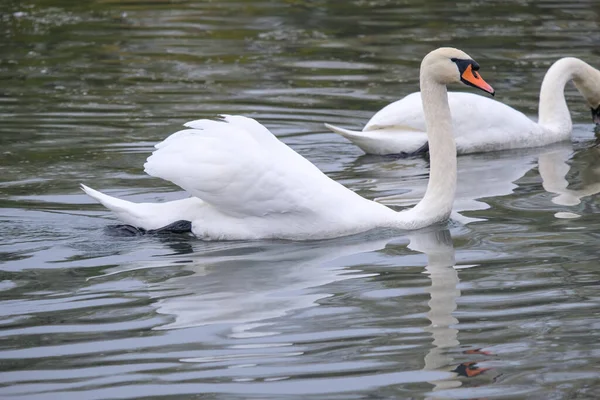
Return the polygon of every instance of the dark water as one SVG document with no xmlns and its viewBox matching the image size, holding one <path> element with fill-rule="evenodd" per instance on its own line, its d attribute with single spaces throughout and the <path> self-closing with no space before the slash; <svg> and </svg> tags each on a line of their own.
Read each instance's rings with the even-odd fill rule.
<svg viewBox="0 0 600 400">
<path fill-rule="evenodd" d="M 560 56 L 573 55 L 600 67 L 600 1 L 470 1 L 223 1 L 11 0 L 0 2 L 0 397 L 6 399 L 200 398 L 205 399 L 472 399 L 476 398 L 591 399 L 600 397 L 600 300 L 599 229 L 600 158 L 588 110 L 571 85 L 566 91 L 575 124 L 574 141 L 547 148 L 460 157 L 456 214 L 449 225 L 411 234 L 377 232 L 322 242 L 252 242 L 206 243 L 186 237 L 113 237 L 102 229 L 115 219 L 78 190 L 79 181 L 130 200 L 154 201 L 182 197 L 171 184 L 143 175 L 142 165 L 154 144 L 190 120 L 222 113 L 252 115 L 332 177 L 365 196 L 398 205 L 414 204 L 425 190 L 427 161 L 370 157 L 321 126 L 324 121 L 357 128 L 385 104 L 417 89 L 419 60 L 434 47 L 450 45 L 464 49 L 481 64 L 484 77 L 497 89 L 497 99 L 535 116 L 539 86 L 547 67 Z"/>
</svg>

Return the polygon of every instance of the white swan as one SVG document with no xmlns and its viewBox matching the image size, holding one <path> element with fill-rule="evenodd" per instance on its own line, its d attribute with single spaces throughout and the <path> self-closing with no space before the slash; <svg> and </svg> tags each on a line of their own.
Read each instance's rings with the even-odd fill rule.
<svg viewBox="0 0 600 400">
<path fill-rule="evenodd" d="M 447 219 L 451 212 L 456 186 L 456 152 L 447 97 L 446 84 L 462 81 L 493 94 L 493 89 L 477 74 L 478 64 L 462 51 L 451 48 L 440 48 L 428 54 L 422 61 L 420 78 L 424 111 L 427 122 L 431 160 L 430 177 L 425 197 L 412 209 L 397 212 L 381 204 L 362 197 L 326 176 L 318 168 L 280 141 L 266 128 L 254 120 L 240 116 L 224 116 L 224 121 L 200 120 L 185 124 L 189 129 L 177 132 L 155 146 L 157 150 L 146 160 L 145 170 L 149 175 L 171 181 L 194 197 L 163 203 L 134 203 L 109 196 L 82 185 L 85 192 L 111 210 L 125 223 L 144 230 L 179 229 L 190 225 L 194 235 L 207 240 L 239 240 L 269 238 L 301 240 L 330 238 L 352 234 L 380 227 L 399 229 L 418 229 Z"/>
<path fill-rule="evenodd" d="M 534 122 L 522 113 L 500 102 L 474 94 L 454 92 L 448 94 L 457 149 L 458 154 L 541 146 L 571 138 L 572 126 L 571 117 L 565 100 L 564 91 L 565 86 L 571 79 L 591 108 L 594 122 L 600 125 L 600 72 L 586 63 L 576 58 L 569 57 L 560 59 L 551 66 L 544 77 L 540 93 L 538 122 Z M 383 108 L 370 119 L 362 131 L 354 131 L 326 124 L 327 128 L 344 136 L 367 153 L 383 155 L 419 152 L 427 148 L 426 124 L 421 101 L 421 92 L 415 92 Z"/>
</svg>

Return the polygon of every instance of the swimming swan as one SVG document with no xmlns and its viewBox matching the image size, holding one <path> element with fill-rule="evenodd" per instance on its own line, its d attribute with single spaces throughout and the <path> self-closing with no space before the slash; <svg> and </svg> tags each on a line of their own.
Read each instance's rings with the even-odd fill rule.
<svg viewBox="0 0 600 400">
<path fill-rule="evenodd" d="M 323 239 L 353 234 L 376 228 L 417 229 L 448 219 L 455 195 L 457 163 L 446 85 L 460 81 L 493 94 L 494 90 L 478 75 L 479 65 L 462 51 L 451 48 L 440 48 L 426 55 L 421 64 L 420 81 L 430 149 L 430 177 L 424 197 L 414 208 L 397 212 L 381 204 L 364 198 L 326 176 L 318 168 L 280 141 L 266 128 L 255 120 L 240 116 L 223 116 L 223 121 L 199 120 L 185 124 L 189 129 L 176 132 L 160 143 L 144 165 L 146 174 L 173 182 L 193 197 L 162 203 L 134 203 L 109 196 L 82 185 L 85 192 L 111 210 L 127 225 L 145 230 L 191 230 L 194 235 L 205 240 L 287 239 L 298 240 Z"/>
<path fill-rule="evenodd" d="M 551 66 L 544 77 L 540 92 L 538 122 L 534 122 L 522 113 L 498 101 L 471 93 L 450 92 L 448 95 L 458 155 L 462 154 L 541 146 L 560 141 L 569 140 L 572 132 L 571 117 L 565 100 L 564 91 L 565 86 L 571 79 L 590 107 L 594 122 L 600 125 L 600 72 L 586 63 L 576 58 L 569 57 L 560 59 Z M 383 108 L 370 119 L 362 131 L 354 131 L 326 124 L 327 128 L 344 136 L 367 153 L 383 155 L 387 154 L 418 153 L 427 149 L 426 125 L 421 102 L 421 92 L 415 92 Z"/>
</svg>

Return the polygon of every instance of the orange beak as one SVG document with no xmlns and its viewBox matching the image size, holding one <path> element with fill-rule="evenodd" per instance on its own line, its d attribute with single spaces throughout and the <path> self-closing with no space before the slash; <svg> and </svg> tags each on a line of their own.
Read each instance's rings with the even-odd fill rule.
<svg viewBox="0 0 600 400">
<path fill-rule="evenodd" d="M 472 70 L 472 65 L 470 64 L 466 68 L 461 76 L 461 80 L 465 83 L 478 88 L 486 92 L 491 94 L 493 96 L 495 93 L 494 89 L 486 82 L 483 79 L 478 72 Z"/>
<path fill-rule="evenodd" d="M 480 354 L 487 355 L 491 355 L 493 354 L 489 351 L 485 351 L 480 349 L 473 349 L 464 351 L 463 350 L 463 354 Z"/>
<path fill-rule="evenodd" d="M 456 372 L 458 375 L 466 377 L 474 377 L 479 375 L 486 371 L 490 370 L 492 368 L 481 368 L 476 365 L 476 362 L 466 362 L 457 366 L 452 372 Z"/>
</svg>

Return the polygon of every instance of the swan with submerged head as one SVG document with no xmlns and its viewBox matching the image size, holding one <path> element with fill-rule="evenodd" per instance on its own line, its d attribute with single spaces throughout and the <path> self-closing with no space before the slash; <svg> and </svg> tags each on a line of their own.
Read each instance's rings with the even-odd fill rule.
<svg viewBox="0 0 600 400">
<path fill-rule="evenodd" d="M 572 79 L 576 87 L 591 109 L 594 123 L 600 124 L 600 71 L 579 59 L 570 57 L 557 60 L 548 70 L 543 80 L 540 93 L 538 122 L 533 121 L 522 113 L 498 101 L 471 93 L 450 92 L 448 95 L 458 155 L 463 154 L 520 148 L 535 147 L 570 139 L 572 131 L 572 122 L 564 94 L 565 85 Z M 326 124 L 327 128 L 345 137 L 369 154 L 416 154 L 427 150 L 426 118 L 421 102 L 421 92 L 415 92 L 383 108 L 370 119 L 362 131 L 354 131 Z"/>
<path fill-rule="evenodd" d="M 426 55 L 421 64 L 420 77 L 423 106 L 431 155 L 429 183 L 423 199 L 412 209 L 397 212 L 381 204 L 364 198 L 326 176 L 318 168 L 280 141 L 266 128 L 255 120 L 240 116 L 223 116 L 223 120 L 198 120 L 184 124 L 188 129 L 176 132 L 160 143 L 144 165 L 146 174 L 173 182 L 193 197 L 164 203 L 134 203 L 112 197 L 82 185 L 84 191 L 112 211 L 129 227 L 146 231 L 191 230 L 197 237 L 208 240 L 286 239 L 295 240 L 325 239 L 353 234 L 376 228 L 417 229 L 443 221 L 449 217 L 455 197 L 457 162 L 446 84 L 462 82 L 494 94 L 494 90 L 478 75 L 479 65 L 464 52 L 453 48 L 440 48 Z"/>
</svg>

